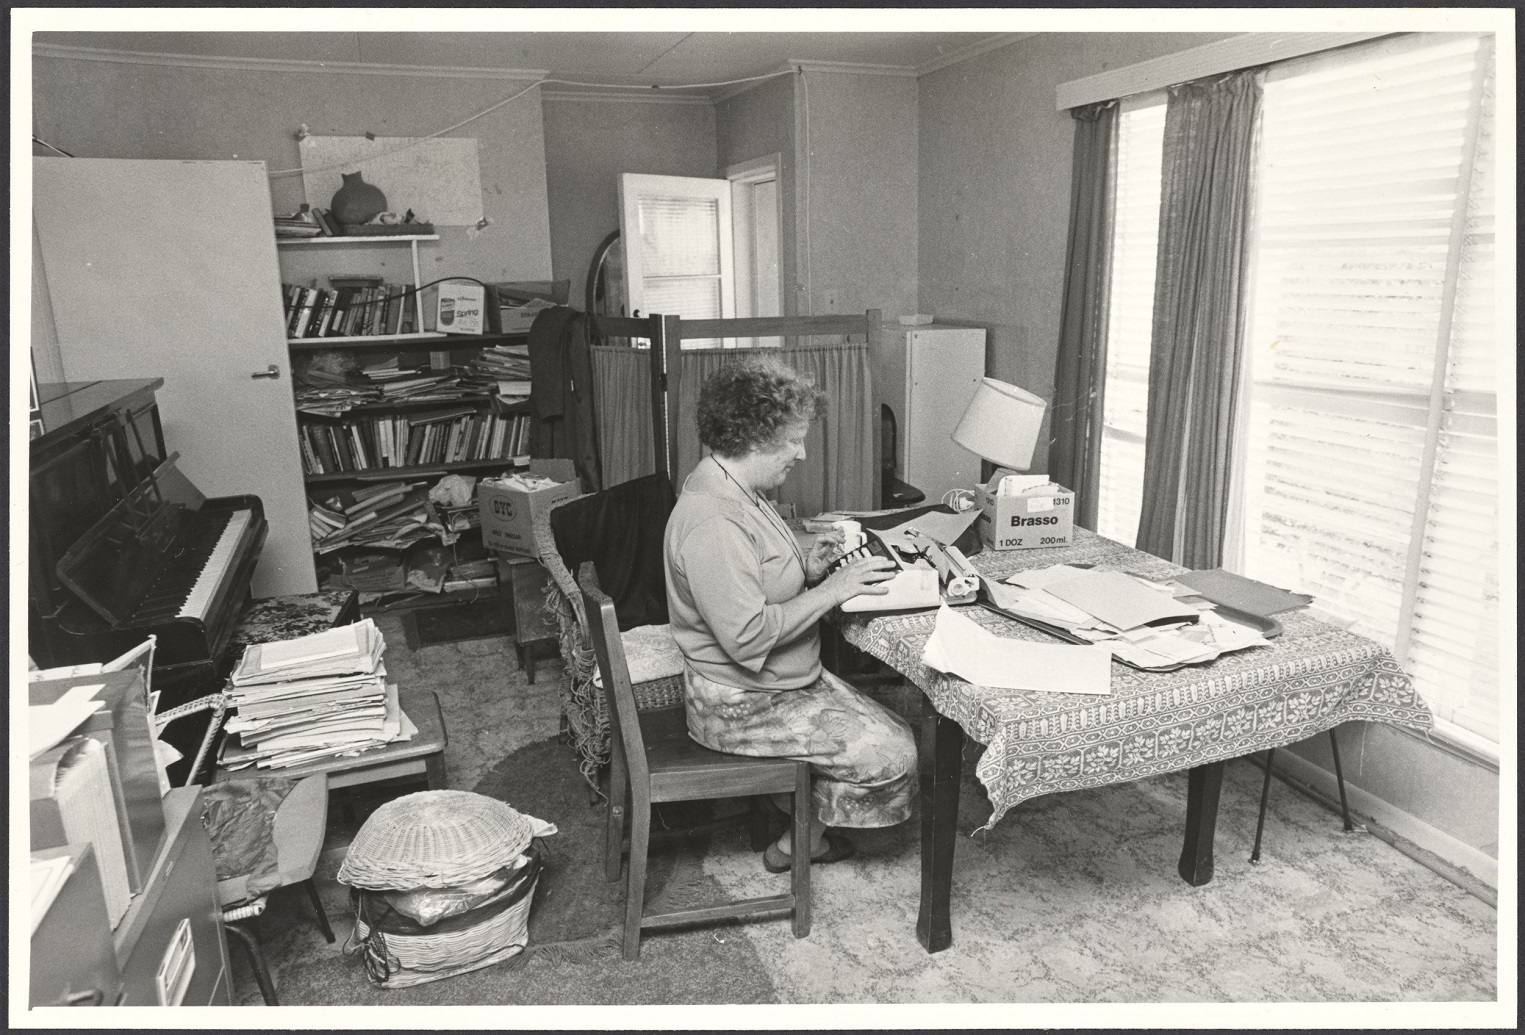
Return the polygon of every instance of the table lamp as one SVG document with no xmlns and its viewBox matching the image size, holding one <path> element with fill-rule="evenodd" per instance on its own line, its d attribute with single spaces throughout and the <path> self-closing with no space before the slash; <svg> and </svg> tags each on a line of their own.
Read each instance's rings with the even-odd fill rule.
<svg viewBox="0 0 1525 1035">
<path fill-rule="evenodd" d="M 952 436 L 957 444 L 1000 467 L 1025 471 L 1031 466 L 1034 449 L 1047 404 L 1045 400 L 1013 385 L 985 377 L 977 388 Z"/>
</svg>

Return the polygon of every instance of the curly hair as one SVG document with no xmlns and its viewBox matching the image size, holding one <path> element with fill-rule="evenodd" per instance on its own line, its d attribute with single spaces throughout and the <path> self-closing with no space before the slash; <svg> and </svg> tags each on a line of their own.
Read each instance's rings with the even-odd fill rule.
<svg viewBox="0 0 1525 1035">
<path fill-rule="evenodd" d="M 814 383 L 792 369 L 772 360 L 747 359 L 724 366 L 708 377 L 702 385 L 697 410 L 697 427 L 701 443 L 723 457 L 737 457 L 756 449 L 769 447 L 778 441 L 785 428 L 801 421 L 812 422 L 826 413 L 826 396 Z"/>
</svg>

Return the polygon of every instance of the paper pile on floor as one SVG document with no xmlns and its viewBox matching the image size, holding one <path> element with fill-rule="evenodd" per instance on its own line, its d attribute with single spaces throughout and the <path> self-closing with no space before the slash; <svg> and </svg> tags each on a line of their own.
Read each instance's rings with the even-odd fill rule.
<svg viewBox="0 0 1525 1035">
<path fill-rule="evenodd" d="M 396 684 L 388 684 L 381 659 L 386 644 L 371 618 L 353 624 L 289 640 L 249 645 L 232 675 L 228 694 L 237 711 L 226 724 L 220 764 L 227 769 L 255 767 L 277 769 L 359 752 L 410 738 L 418 731 L 399 707 Z"/>
</svg>

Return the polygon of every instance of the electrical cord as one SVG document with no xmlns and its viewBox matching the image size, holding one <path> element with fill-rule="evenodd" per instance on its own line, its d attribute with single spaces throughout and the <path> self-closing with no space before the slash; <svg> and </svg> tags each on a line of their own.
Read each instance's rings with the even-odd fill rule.
<svg viewBox="0 0 1525 1035">
<path fill-rule="evenodd" d="M 977 503 L 973 490 L 967 489 L 951 489 L 944 494 L 941 501 L 943 504 L 956 512 L 963 513 L 973 509 Z"/>
</svg>

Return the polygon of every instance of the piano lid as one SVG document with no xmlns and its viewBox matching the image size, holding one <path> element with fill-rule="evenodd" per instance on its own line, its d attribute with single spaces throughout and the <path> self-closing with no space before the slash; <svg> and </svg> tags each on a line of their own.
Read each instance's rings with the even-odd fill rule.
<svg viewBox="0 0 1525 1035">
<path fill-rule="evenodd" d="M 56 566 L 60 581 L 113 627 L 127 621 L 176 547 L 179 534 L 205 501 L 203 494 L 174 466 L 179 453 L 172 454 L 72 545 Z"/>
</svg>

